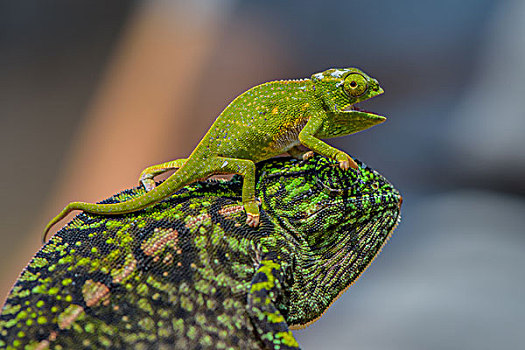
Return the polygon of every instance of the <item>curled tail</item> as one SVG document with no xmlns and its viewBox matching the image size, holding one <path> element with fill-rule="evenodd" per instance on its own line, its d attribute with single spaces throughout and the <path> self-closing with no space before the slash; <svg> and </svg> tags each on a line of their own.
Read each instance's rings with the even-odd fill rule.
<svg viewBox="0 0 525 350">
<path fill-rule="evenodd" d="M 47 224 L 44 230 L 42 238 L 43 243 L 45 243 L 49 230 L 57 223 L 65 217 L 71 212 L 75 210 L 81 210 L 88 213 L 103 215 L 117 215 L 137 211 L 145 208 L 153 204 L 162 200 L 180 189 L 186 185 L 198 179 L 193 177 L 188 177 L 188 172 L 184 171 L 181 172 L 181 168 L 160 185 L 141 196 L 124 202 L 111 204 L 98 204 L 82 202 L 71 202 L 56 216 Z"/>
</svg>

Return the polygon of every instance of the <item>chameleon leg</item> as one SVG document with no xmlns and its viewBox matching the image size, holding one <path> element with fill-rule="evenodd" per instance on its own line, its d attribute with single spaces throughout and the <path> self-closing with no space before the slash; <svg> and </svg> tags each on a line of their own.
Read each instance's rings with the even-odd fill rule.
<svg viewBox="0 0 525 350">
<path fill-rule="evenodd" d="M 137 211 L 148 207 L 160 201 L 174 193 L 186 185 L 193 182 L 207 177 L 212 174 L 217 172 L 217 165 L 210 164 L 205 166 L 199 160 L 192 163 L 188 161 L 165 181 L 162 184 L 143 195 L 139 197 L 123 202 L 111 204 L 98 204 L 82 202 L 71 202 L 55 217 L 47 224 L 43 234 L 43 241 L 44 243 L 48 232 L 53 225 L 57 223 L 71 212 L 75 210 L 81 210 L 91 214 L 106 215 L 117 215 Z"/>
<path fill-rule="evenodd" d="M 153 180 L 155 176 L 159 175 L 168 171 L 174 170 L 179 168 L 187 162 L 187 158 L 181 158 L 183 159 L 178 159 L 160 164 L 151 166 L 143 170 L 140 176 L 139 181 L 145 187 L 146 191 L 152 190 L 155 186 L 155 181 Z"/>
<path fill-rule="evenodd" d="M 256 179 L 255 175 L 256 171 L 255 163 L 250 160 L 244 159 L 220 157 L 216 157 L 210 162 L 215 173 L 238 174 L 244 176 L 242 191 L 242 200 L 244 208 L 247 214 L 246 224 L 252 227 L 257 227 L 259 224 L 259 208 L 258 203 L 255 198 L 255 191 Z"/>
<path fill-rule="evenodd" d="M 248 312 L 257 333 L 268 349 L 299 349 L 299 346 L 288 326 L 284 317 L 275 306 L 274 303 L 281 288 L 281 283 L 283 276 L 281 265 L 276 260 L 269 258 L 263 258 L 259 265 L 251 282 L 250 289 L 248 295 Z"/>
<path fill-rule="evenodd" d="M 314 136 L 321 126 L 323 120 L 311 118 L 299 134 L 298 138 L 302 144 L 314 152 L 338 161 L 340 168 L 346 170 L 350 167 L 358 170 L 358 165 L 348 154 L 333 147 L 318 138 Z"/>
</svg>

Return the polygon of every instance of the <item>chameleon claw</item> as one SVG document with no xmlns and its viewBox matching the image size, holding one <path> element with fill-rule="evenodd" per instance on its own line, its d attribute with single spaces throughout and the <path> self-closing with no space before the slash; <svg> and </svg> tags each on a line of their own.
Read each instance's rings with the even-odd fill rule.
<svg viewBox="0 0 525 350">
<path fill-rule="evenodd" d="M 259 208 L 259 202 L 256 200 L 252 200 L 254 201 L 244 202 L 243 205 L 247 214 L 246 224 L 251 227 L 257 227 L 259 224 L 260 219 Z"/>
<path fill-rule="evenodd" d="M 349 168 L 358 169 L 358 166 L 356 162 L 350 157 L 348 157 L 348 160 L 340 161 L 339 162 L 339 167 L 344 170 L 348 170 Z"/>
<path fill-rule="evenodd" d="M 247 217 L 246 224 L 251 227 L 255 227 L 259 226 L 260 219 L 260 215 L 258 214 L 253 214 L 247 213 Z"/>
<path fill-rule="evenodd" d="M 358 164 L 352 159 L 354 158 L 349 157 L 350 165 L 350 167 L 356 170 L 360 169 L 359 168 Z"/>
<path fill-rule="evenodd" d="M 146 179 L 148 180 L 143 180 L 142 183 L 146 191 L 148 192 L 152 190 L 156 187 L 155 181 L 152 179 Z"/>
<path fill-rule="evenodd" d="M 302 159 L 303 157 L 304 162 L 305 161 L 312 158 L 314 156 L 314 152 L 313 151 L 309 151 L 305 153 L 304 152 Z"/>
<path fill-rule="evenodd" d="M 148 192 L 155 188 L 156 186 L 155 182 L 150 174 L 145 174 L 141 176 L 139 181 L 144 187 L 147 192 Z"/>
<path fill-rule="evenodd" d="M 356 162 L 347 154 L 343 152 L 341 152 L 337 154 L 335 158 L 338 162 L 339 163 L 339 167 L 343 170 L 347 170 L 350 168 L 357 169 L 355 170 L 359 169 L 359 168 Z"/>
</svg>

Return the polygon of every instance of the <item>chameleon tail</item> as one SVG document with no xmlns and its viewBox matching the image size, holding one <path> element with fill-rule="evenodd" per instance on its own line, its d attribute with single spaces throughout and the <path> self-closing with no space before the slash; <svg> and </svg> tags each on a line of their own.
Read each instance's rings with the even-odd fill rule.
<svg viewBox="0 0 525 350">
<path fill-rule="evenodd" d="M 76 202 L 71 202 L 56 216 L 47 224 L 44 230 L 42 237 L 42 243 L 45 243 L 48 234 L 50 229 L 57 223 L 67 216 L 68 214 L 74 210 L 80 209 L 80 205 L 81 206 L 85 204 L 89 204 L 90 203 Z"/>
<path fill-rule="evenodd" d="M 111 204 L 98 204 L 82 202 L 71 202 L 56 216 L 46 225 L 42 238 L 43 243 L 45 243 L 49 230 L 57 223 L 65 217 L 71 212 L 75 210 L 81 210 L 88 213 L 102 215 L 117 215 L 137 211 L 145 208 L 153 204 L 162 200 L 180 189 L 186 185 L 197 180 L 202 177 L 187 171 L 184 165 L 166 180 L 162 184 L 141 196 L 124 202 Z"/>
</svg>

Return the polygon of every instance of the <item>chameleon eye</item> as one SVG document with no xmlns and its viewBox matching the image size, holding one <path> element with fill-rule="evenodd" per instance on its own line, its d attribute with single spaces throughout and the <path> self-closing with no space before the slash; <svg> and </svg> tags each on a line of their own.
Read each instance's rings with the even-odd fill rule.
<svg viewBox="0 0 525 350">
<path fill-rule="evenodd" d="M 372 189 L 376 190 L 380 188 L 378 187 L 380 187 L 378 182 L 375 182 L 371 184 Z"/>
<path fill-rule="evenodd" d="M 325 178 L 324 181 L 320 179 L 322 178 L 316 177 L 316 181 L 318 185 L 322 188 L 323 192 L 327 193 L 330 197 L 335 197 L 340 196 L 344 194 L 344 190 L 342 189 L 336 188 L 332 188 L 333 184 L 324 182 L 327 180 Z"/>
<path fill-rule="evenodd" d="M 343 84 L 343 87 L 346 93 L 351 97 L 356 97 L 361 95 L 367 90 L 368 86 L 366 79 L 362 75 L 358 73 L 352 73 L 347 76 Z"/>
</svg>

